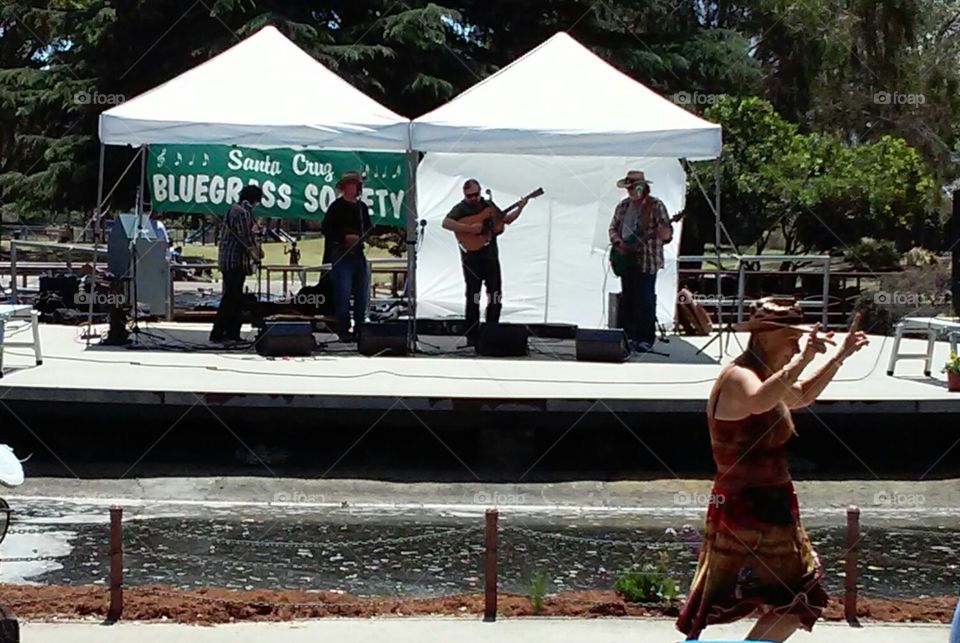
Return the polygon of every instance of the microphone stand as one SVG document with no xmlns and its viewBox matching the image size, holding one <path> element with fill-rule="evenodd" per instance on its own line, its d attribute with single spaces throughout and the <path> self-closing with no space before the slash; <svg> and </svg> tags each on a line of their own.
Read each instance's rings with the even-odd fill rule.
<svg viewBox="0 0 960 643">
<path fill-rule="evenodd" d="M 413 246 L 415 254 L 418 255 L 422 247 L 425 234 L 425 229 L 428 223 L 427 219 L 420 219 L 417 231 L 417 237 Z M 418 337 L 417 340 L 416 352 L 426 354 L 426 351 L 419 350 L 419 345 L 423 344 L 428 347 L 437 350 L 442 350 L 441 346 L 427 342 Z M 408 316 L 412 312 L 408 310 Z"/>
</svg>

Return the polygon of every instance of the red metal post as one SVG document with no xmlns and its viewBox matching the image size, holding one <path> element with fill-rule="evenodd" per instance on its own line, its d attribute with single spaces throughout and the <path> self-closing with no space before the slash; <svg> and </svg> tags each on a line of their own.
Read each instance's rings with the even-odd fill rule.
<svg viewBox="0 0 960 643">
<path fill-rule="evenodd" d="M 498 531 L 498 509 L 487 509 L 485 516 L 485 601 L 484 622 L 494 622 L 496 618 L 497 606 L 497 553 Z"/>
<path fill-rule="evenodd" d="M 110 605 L 107 617 L 108 621 L 114 622 L 120 619 L 123 608 L 123 546 L 122 523 L 122 507 L 114 506 L 110 508 Z"/>
<path fill-rule="evenodd" d="M 859 524 L 860 508 L 852 504 L 847 510 L 846 548 L 845 565 L 845 580 L 844 611 L 846 620 L 852 625 L 858 625 L 857 612 L 857 591 L 858 557 L 860 534 Z"/>
</svg>

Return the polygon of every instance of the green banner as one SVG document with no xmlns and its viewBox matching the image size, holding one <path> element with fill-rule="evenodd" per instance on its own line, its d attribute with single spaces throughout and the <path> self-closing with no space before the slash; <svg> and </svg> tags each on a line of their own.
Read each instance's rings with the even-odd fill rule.
<svg viewBox="0 0 960 643">
<path fill-rule="evenodd" d="M 351 169 L 363 172 L 366 178 L 360 198 L 368 204 L 374 224 L 400 227 L 404 226 L 403 205 L 406 183 L 405 159 L 403 153 L 300 150 L 285 148 L 262 149 L 219 145 L 176 145 L 150 145 L 147 166 L 147 182 L 153 208 L 158 211 L 223 215 L 230 204 L 236 202 L 241 188 L 247 184 L 257 184 L 263 188 L 263 201 L 256 211 L 259 216 L 290 218 L 320 219 L 337 196 L 335 185 L 342 173 Z"/>
</svg>

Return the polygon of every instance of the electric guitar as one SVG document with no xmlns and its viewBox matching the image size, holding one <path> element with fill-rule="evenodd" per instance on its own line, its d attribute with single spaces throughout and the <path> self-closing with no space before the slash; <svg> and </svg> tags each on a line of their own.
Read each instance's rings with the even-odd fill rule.
<svg viewBox="0 0 960 643">
<path fill-rule="evenodd" d="M 626 252 L 619 252 L 615 246 L 611 245 L 610 250 L 609 259 L 612 270 L 615 276 L 620 277 L 630 265 L 636 263 L 636 249 L 638 245 L 646 240 L 646 238 L 639 238 L 635 235 L 631 233 L 624 241 Z M 679 221 L 685 216 L 685 212 L 680 212 L 669 219 L 671 224 Z M 672 236 L 671 239 L 664 240 L 665 244 L 672 240 Z M 659 232 L 659 226 L 655 229 Z"/>
<path fill-rule="evenodd" d="M 500 212 L 494 205 L 489 205 L 479 212 L 459 219 L 458 223 L 469 224 L 478 223 L 483 224 L 483 231 L 478 234 L 466 232 L 455 231 L 455 235 L 461 248 L 464 252 L 472 252 L 480 249 L 489 244 L 493 237 L 502 233 L 505 228 L 504 217 L 520 205 L 521 199 Z M 545 193 L 541 187 L 524 197 L 528 200 L 541 196 Z"/>
</svg>

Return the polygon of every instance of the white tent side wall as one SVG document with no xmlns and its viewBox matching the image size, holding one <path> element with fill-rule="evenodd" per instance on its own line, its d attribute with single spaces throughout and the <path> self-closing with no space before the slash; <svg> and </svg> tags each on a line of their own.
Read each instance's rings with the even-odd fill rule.
<svg viewBox="0 0 960 643">
<path fill-rule="evenodd" d="M 462 183 L 468 178 L 477 178 L 502 208 L 538 187 L 544 187 L 545 195 L 529 203 L 522 216 L 498 240 L 503 280 L 503 321 L 535 323 L 544 322 L 573 323 L 586 327 L 606 327 L 608 292 L 619 292 L 620 282 L 609 269 L 607 229 L 615 206 L 626 194 L 614 184 L 630 169 L 642 168 L 653 182 L 653 194 L 663 200 L 672 215 L 684 209 L 685 174 L 677 159 L 608 157 L 551 157 L 535 155 L 461 154 L 427 153 L 419 167 L 417 188 L 420 216 L 428 221 L 418 261 L 418 317 L 462 316 L 464 311 L 464 285 L 458 248 L 453 233 L 441 228 L 443 218 L 462 197 Z M 677 281 L 675 256 L 681 234 L 677 223 L 673 242 L 665 249 L 666 267 L 657 277 L 658 320 L 669 328 L 673 323 Z"/>
</svg>

